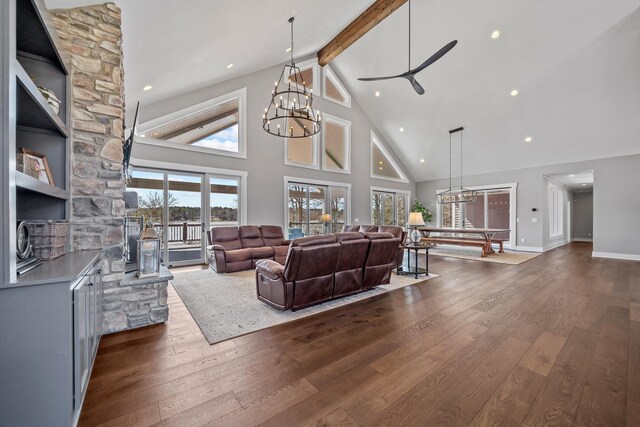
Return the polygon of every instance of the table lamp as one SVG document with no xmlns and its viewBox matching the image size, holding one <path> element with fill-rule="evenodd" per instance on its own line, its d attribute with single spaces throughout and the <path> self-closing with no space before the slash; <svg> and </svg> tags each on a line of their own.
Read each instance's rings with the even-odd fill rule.
<svg viewBox="0 0 640 427">
<path fill-rule="evenodd" d="M 413 227 L 413 230 L 410 234 L 410 239 L 412 243 L 416 244 L 421 241 L 422 235 L 417 229 L 418 226 L 422 226 L 426 225 L 421 212 L 410 212 L 410 213 L 407 225 Z"/>
<path fill-rule="evenodd" d="M 328 233 L 329 229 L 329 224 L 332 220 L 331 214 L 325 213 L 320 216 L 320 221 L 324 223 L 325 225 L 325 234 L 330 234 Z"/>
</svg>

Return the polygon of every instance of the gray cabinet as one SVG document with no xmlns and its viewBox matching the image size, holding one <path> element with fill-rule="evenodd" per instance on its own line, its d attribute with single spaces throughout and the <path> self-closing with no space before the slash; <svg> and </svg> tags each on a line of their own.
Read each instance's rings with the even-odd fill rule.
<svg viewBox="0 0 640 427">
<path fill-rule="evenodd" d="M 101 334 L 101 329 L 100 325 L 102 301 L 102 288 L 101 271 L 96 266 L 78 281 L 72 292 L 73 299 L 74 363 L 74 420 L 78 417 L 89 381 L 92 364 L 96 354 Z"/>
<path fill-rule="evenodd" d="M 100 321 L 102 301 L 102 289 L 99 267 L 99 251 L 70 252 L 61 258 L 48 262 L 19 278 L 17 282 L 0 284 L 0 393 L 0 426 L 71 426 L 77 422 L 100 338 Z"/>
</svg>

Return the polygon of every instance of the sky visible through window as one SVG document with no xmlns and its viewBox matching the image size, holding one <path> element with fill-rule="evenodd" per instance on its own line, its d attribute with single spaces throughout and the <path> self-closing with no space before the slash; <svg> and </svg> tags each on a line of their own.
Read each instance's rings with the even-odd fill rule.
<svg viewBox="0 0 640 427">
<path fill-rule="evenodd" d="M 238 124 L 236 124 L 196 142 L 190 145 L 232 152 L 239 152 L 238 137 Z"/>
</svg>

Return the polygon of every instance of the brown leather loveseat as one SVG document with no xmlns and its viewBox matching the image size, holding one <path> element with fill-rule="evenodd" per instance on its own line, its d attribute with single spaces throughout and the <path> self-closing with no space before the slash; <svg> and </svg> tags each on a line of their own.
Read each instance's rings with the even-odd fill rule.
<svg viewBox="0 0 640 427">
<path fill-rule="evenodd" d="M 370 233 L 349 232 L 323 236 L 315 236 L 297 239 L 292 241 L 287 258 L 283 265 L 273 260 L 261 260 L 256 263 L 256 282 L 258 299 L 280 310 L 295 310 L 319 303 L 365 290 L 390 281 L 391 270 L 395 267 L 397 251 L 399 240 L 389 233 Z"/>
<path fill-rule="evenodd" d="M 238 227 L 215 227 L 207 232 L 209 244 L 208 255 L 210 267 L 218 273 L 227 273 L 253 269 L 258 261 L 262 259 L 269 259 L 284 264 L 286 259 L 290 241 L 285 239 L 281 226 L 272 225 L 252 226 L 247 225 Z"/>
</svg>

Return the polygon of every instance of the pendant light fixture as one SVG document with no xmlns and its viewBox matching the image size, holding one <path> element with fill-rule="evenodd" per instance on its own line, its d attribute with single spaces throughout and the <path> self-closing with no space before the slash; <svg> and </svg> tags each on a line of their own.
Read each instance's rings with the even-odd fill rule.
<svg viewBox="0 0 640 427">
<path fill-rule="evenodd" d="M 466 189 L 463 186 L 463 170 L 462 153 L 463 149 L 462 142 L 462 135 L 463 126 L 449 131 L 449 156 L 450 160 L 449 175 L 449 186 L 448 190 L 437 193 L 437 204 L 448 204 L 472 202 L 477 200 L 477 192 L 472 190 Z M 460 188 L 452 188 L 452 134 L 460 132 Z"/>
<path fill-rule="evenodd" d="M 291 63 L 285 65 L 281 74 L 272 91 L 270 102 L 263 115 L 263 129 L 272 135 L 290 138 L 301 138 L 313 136 L 321 131 L 321 114 L 313 109 L 313 101 L 312 90 L 307 90 L 299 68 L 295 64 L 293 47 L 294 43 L 293 28 L 294 19 L 292 16 L 288 21 L 291 26 Z"/>
</svg>

